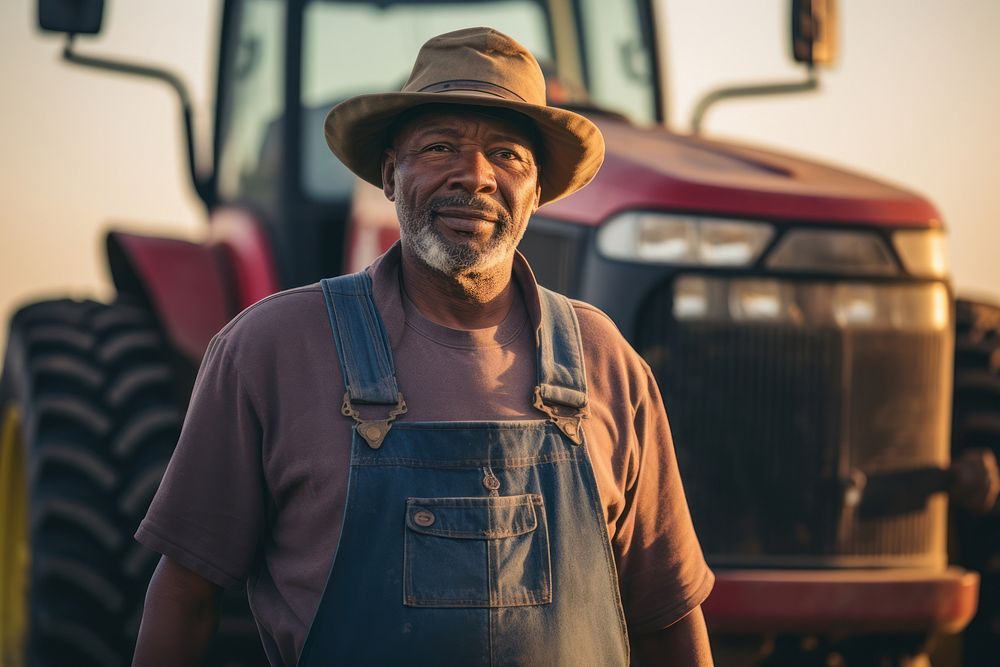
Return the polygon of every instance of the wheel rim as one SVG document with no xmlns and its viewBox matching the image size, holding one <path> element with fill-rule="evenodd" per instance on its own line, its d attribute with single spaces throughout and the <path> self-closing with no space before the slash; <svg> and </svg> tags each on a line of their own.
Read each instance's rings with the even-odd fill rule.
<svg viewBox="0 0 1000 667">
<path fill-rule="evenodd" d="M 4 410 L 0 427 L 0 497 L 3 503 L 3 509 L 0 513 L 0 656 L 4 665 L 18 666 L 23 664 L 24 646 L 27 624 L 27 599 L 28 571 L 30 559 L 27 524 L 27 512 L 28 508 L 25 457 L 21 414 L 17 406 L 11 405 Z"/>
</svg>

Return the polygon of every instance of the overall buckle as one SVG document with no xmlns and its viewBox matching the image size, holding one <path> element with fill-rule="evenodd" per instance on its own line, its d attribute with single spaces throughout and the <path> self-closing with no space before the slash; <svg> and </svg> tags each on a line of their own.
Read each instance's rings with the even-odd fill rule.
<svg viewBox="0 0 1000 667">
<path fill-rule="evenodd" d="M 582 445 L 583 426 L 582 422 L 586 414 L 586 408 L 572 408 L 568 406 L 562 406 L 556 407 L 545 402 L 541 394 L 541 388 L 536 386 L 534 393 L 534 407 L 548 415 L 550 420 L 576 445 Z M 573 410 L 572 414 L 563 414 L 560 409 L 567 411 Z"/>
<path fill-rule="evenodd" d="M 356 430 L 372 449 L 379 449 L 388 433 L 396 417 L 407 412 L 407 407 L 401 393 L 397 393 L 397 405 L 391 409 L 385 419 L 377 420 L 363 420 L 358 410 L 352 405 L 348 391 L 344 395 L 341 411 L 344 416 L 351 417 L 356 423 Z"/>
</svg>

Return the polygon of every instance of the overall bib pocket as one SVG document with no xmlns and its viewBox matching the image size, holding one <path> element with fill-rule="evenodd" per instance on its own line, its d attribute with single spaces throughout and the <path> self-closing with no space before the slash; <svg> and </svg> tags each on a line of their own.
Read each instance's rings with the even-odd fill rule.
<svg viewBox="0 0 1000 667">
<path fill-rule="evenodd" d="M 414 607 L 504 607 L 548 604 L 552 599 L 551 572 L 546 516 L 542 497 L 536 493 L 512 496 L 489 497 L 407 498 L 406 507 L 403 575 L 404 605 Z"/>
</svg>

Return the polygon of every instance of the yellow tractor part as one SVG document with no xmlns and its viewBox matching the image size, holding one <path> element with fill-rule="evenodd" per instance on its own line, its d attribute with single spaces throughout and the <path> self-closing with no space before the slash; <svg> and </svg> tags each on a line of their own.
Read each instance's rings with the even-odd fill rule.
<svg viewBox="0 0 1000 667">
<path fill-rule="evenodd" d="M 26 463 L 21 412 L 16 405 L 9 405 L 4 410 L 0 424 L 0 530 L 0 663 L 6 666 L 19 667 L 23 665 L 27 624 L 27 591 L 30 558 L 28 536 L 28 509 Z"/>
</svg>

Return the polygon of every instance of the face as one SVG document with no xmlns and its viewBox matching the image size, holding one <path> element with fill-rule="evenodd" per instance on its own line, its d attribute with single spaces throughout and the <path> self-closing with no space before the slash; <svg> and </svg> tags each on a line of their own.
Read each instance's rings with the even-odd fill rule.
<svg viewBox="0 0 1000 667">
<path fill-rule="evenodd" d="M 392 148 L 386 151 L 383 163 L 383 182 L 386 196 L 396 204 L 403 245 L 427 266 L 448 275 L 484 273 L 509 265 L 531 215 L 538 206 L 540 191 L 537 166 L 529 128 L 513 120 L 475 112 L 431 109 L 419 113 L 402 124 L 396 132 Z"/>
</svg>

